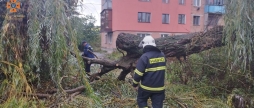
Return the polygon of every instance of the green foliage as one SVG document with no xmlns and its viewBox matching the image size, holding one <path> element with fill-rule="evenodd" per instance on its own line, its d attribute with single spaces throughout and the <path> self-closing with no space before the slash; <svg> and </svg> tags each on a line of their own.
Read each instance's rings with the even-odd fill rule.
<svg viewBox="0 0 254 108">
<path fill-rule="evenodd" d="M 6 11 L 6 1 L 2 0 L 1 2 L 0 0 L 0 28 L 1 28 L 5 17 Z"/>
<path fill-rule="evenodd" d="M 87 80 L 83 70 L 82 59 L 80 56 L 75 56 L 72 54 L 79 55 L 77 44 L 77 35 L 73 30 L 69 18 L 71 14 L 69 13 L 73 8 L 73 4 L 76 0 L 58 0 L 38 0 L 40 1 L 32 0 L 23 0 L 19 2 L 29 5 L 28 10 L 23 10 L 27 15 L 29 21 L 23 21 L 9 20 L 5 19 L 0 37 L 0 79 L 1 83 L 0 88 L 1 106 L 6 107 L 17 107 L 15 106 L 25 107 L 40 106 L 37 99 L 33 99 L 32 94 L 39 89 L 44 89 L 40 92 L 44 92 L 48 89 L 53 88 L 59 89 L 56 96 L 56 103 L 61 103 L 66 104 L 63 97 L 67 94 L 61 91 L 64 89 L 73 88 L 82 85 L 86 86 L 86 96 L 90 98 L 94 106 L 100 106 L 100 100 L 95 96 L 91 87 Z M 68 84 L 73 76 L 75 76 L 77 81 L 74 83 Z M 7 14 L 9 17 L 11 14 Z M 46 104 L 51 102 L 45 102 Z"/>
<path fill-rule="evenodd" d="M 166 84 L 166 91 L 167 95 L 166 102 L 165 104 L 171 107 L 175 107 L 176 108 L 180 107 L 199 108 L 204 108 L 208 107 L 217 108 L 228 108 L 228 104 L 225 104 L 226 96 L 225 92 L 226 92 L 225 88 L 223 88 L 223 86 L 216 85 L 220 82 L 216 82 L 216 78 L 220 76 L 221 75 L 216 75 L 219 71 L 222 68 L 214 68 L 218 66 L 215 65 L 221 65 L 217 63 L 226 59 L 222 57 L 222 53 L 218 53 L 219 49 L 214 49 L 210 51 L 206 51 L 200 54 L 194 54 L 188 57 L 188 60 L 182 64 L 178 62 L 168 63 L 169 73 L 166 74 L 166 78 L 168 82 Z M 212 52 L 216 52 L 217 53 L 212 53 Z M 222 80 L 224 79 L 220 79 L 220 81 Z M 217 60 L 214 59 L 216 58 Z M 215 62 L 210 62 L 213 61 Z"/>
<path fill-rule="evenodd" d="M 92 86 L 97 95 L 102 99 L 102 103 L 104 107 L 115 108 L 132 108 L 137 107 L 136 100 L 135 100 L 137 93 L 133 88 L 131 84 L 132 83 L 130 83 L 126 81 L 122 81 L 116 80 L 116 76 L 118 75 L 120 70 L 114 70 L 113 72 L 109 73 L 101 78 L 101 80 L 97 81 L 96 82 L 92 84 Z"/>
<path fill-rule="evenodd" d="M 254 97 L 252 94 L 254 90 L 253 81 L 254 81 L 251 76 L 249 71 L 243 72 L 242 68 L 238 67 L 237 69 L 235 66 L 234 70 L 230 70 L 231 62 L 230 63 L 231 57 L 226 56 L 225 54 L 227 46 L 226 47 L 218 48 L 209 50 L 198 54 L 194 54 L 188 57 L 188 60 L 182 64 L 178 62 L 174 62 L 168 65 L 170 73 L 167 73 L 166 78 L 172 84 L 168 85 L 168 89 L 167 92 L 169 97 L 167 100 L 169 104 L 175 107 L 180 107 L 181 104 L 189 107 L 196 107 L 200 108 L 207 107 L 219 108 L 224 107 L 222 108 L 227 108 L 232 105 L 232 99 L 228 96 L 235 95 L 239 95 L 245 97 L 246 99 Z M 231 103 L 227 102 L 231 99 Z"/>
<path fill-rule="evenodd" d="M 94 25 L 95 21 L 94 16 L 86 16 L 82 18 L 74 16 L 74 8 L 77 4 L 75 0 L 19 0 L 28 4 L 29 8 L 26 13 L 29 20 L 27 26 L 22 23 L 24 22 L 6 20 L 2 23 L 1 18 L 0 21 L 1 32 L 0 39 L 0 107 L 6 108 L 13 107 L 43 107 L 51 102 L 36 99 L 31 96 L 35 92 L 37 87 L 46 88 L 43 82 L 51 82 L 49 86 L 54 88 L 55 87 L 59 90 L 54 101 L 62 107 L 77 107 L 81 106 L 90 107 L 138 107 L 135 100 L 137 93 L 131 86 L 131 78 L 127 77 L 129 81 L 120 81 L 114 80 L 119 73 L 119 69 L 104 76 L 98 81 L 94 83 L 90 86 L 84 74 L 82 63 L 82 58 L 78 56 L 73 56 L 70 52 L 79 55 L 78 45 L 83 39 L 95 46 L 99 46 L 99 28 Z M 216 108 L 224 108 L 233 107 L 232 99 L 234 95 L 239 95 L 245 97 L 253 101 L 254 93 L 254 81 L 248 68 L 253 57 L 253 19 L 253 0 L 228 0 L 227 10 L 225 16 L 225 41 L 227 47 L 214 49 L 189 56 L 187 61 L 182 64 L 175 61 L 169 64 L 166 76 L 166 99 L 163 106 L 177 108 L 181 107 L 196 108 L 205 108 L 209 107 Z M 74 98 L 70 101 L 66 101 L 67 94 L 61 92 L 62 89 L 77 87 L 85 84 L 86 92 Z M 109 59 L 116 60 L 123 56 L 117 51 L 107 56 Z M 76 82 L 71 81 L 70 76 L 77 76 Z M 248 106 L 253 108 L 253 102 Z M 7 16 L 11 15 L 7 12 Z"/>
<path fill-rule="evenodd" d="M 177 108 L 181 107 L 192 108 L 204 108 L 208 107 L 217 108 L 230 108 L 226 103 L 227 99 L 227 95 L 232 92 L 230 92 L 225 84 L 230 84 L 226 78 L 218 79 L 222 75 L 217 73 L 225 69 L 227 70 L 227 61 L 224 60 L 225 58 L 224 48 L 220 49 L 214 49 L 198 54 L 191 55 L 185 63 L 181 64 L 177 61 L 169 61 L 168 65 L 168 69 L 165 77 L 166 77 L 165 85 L 166 89 L 166 99 L 164 103 L 164 107 Z M 115 70 L 103 76 L 100 80 L 93 83 L 92 86 L 99 97 L 103 100 L 102 103 L 105 107 L 121 107 L 132 108 L 137 107 L 136 99 L 137 91 L 135 91 L 129 82 L 132 82 L 129 75 L 124 82 L 115 80 L 119 74 L 120 70 Z M 113 60 L 119 59 L 123 55 L 117 51 L 116 51 L 107 57 Z M 149 105 L 151 106 L 151 102 L 152 101 L 148 100 Z M 207 62 L 212 60 L 215 62 Z"/>
<path fill-rule="evenodd" d="M 106 55 L 108 59 L 113 60 L 117 60 L 121 58 L 122 56 L 123 58 L 123 54 L 121 52 L 117 51 L 113 51 L 112 53 Z M 125 51 L 124 54 L 126 55 Z"/>
<path fill-rule="evenodd" d="M 253 88 L 250 90 L 242 90 L 243 87 L 241 82 L 246 81 L 246 84 L 250 84 L 251 80 L 247 81 L 242 79 L 241 75 L 231 74 L 228 68 L 229 65 L 227 56 L 225 54 L 225 48 L 217 48 L 207 51 L 203 52 L 199 54 L 194 54 L 188 57 L 188 60 L 182 64 L 177 61 L 169 61 L 167 65 L 168 69 L 166 75 L 166 80 L 165 84 L 166 90 L 166 99 L 164 102 L 164 107 L 168 107 L 177 108 L 181 107 L 192 108 L 209 108 L 207 107 L 216 108 L 228 108 L 231 106 L 227 104 L 228 99 L 228 95 L 233 94 L 231 93 L 238 94 L 232 91 L 236 89 L 239 90 L 241 89 L 242 93 L 248 94 L 249 97 L 253 90 Z M 137 104 L 135 99 L 138 92 L 134 90 L 129 82 L 132 82 L 130 77 L 127 77 L 125 82 L 115 80 L 118 75 L 120 70 L 114 70 L 101 78 L 101 80 L 94 82 L 92 85 L 96 93 L 102 100 L 103 106 L 108 107 L 124 107 L 128 108 L 137 107 Z M 117 51 L 107 56 L 111 59 L 118 59 L 123 55 Z M 151 106 L 151 102 L 152 101 L 148 100 L 149 106 Z M 123 104 L 123 100 L 125 103 Z"/>
<path fill-rule="evenodd" d="M 9 100 L 7 100 L 9 101 L 4 104 L 0 105 L 1 108 L 36 108 L 41 107 L 39 108 L 44 108 L 43 103 L 38 103 L 38 101 L 32 100 L 30 100 L 26 98 L 22 98 L 18 99 L 13 98 Z M 31 102 L 28 102 L 29 101 Z"/>
<path fill-rule="evenodd" d="M 232 97 L 229 96 L 238 95 L 243 96 L 251 100 L 254 96 L 252 95 L 254 90 L 253 85 L 253 79 L 250 75 L 250 72 L 243 73 L 241 67 L 236 67 L 233 71 L 229 69 L 232 58 L 225 55 L 226 51 L 226 46 L 221 48 L 216 48 L 197 54 L 190 55 L 187 60 L 182 63 L 173 60 L 168 62 L 167 65 L 168 69 L 166 75 L 166 80 L 165 84 L 166 88 L 166 99 L 164 102 L 164 106 L 167 107 L 180 108 L 178 107 L 197 108 L 228 108 L 233 107 Z M 131 85 L 128 82 L 129 80 L 127 76 L 127 82 L 121 82 L 114 80 L 118 75 L 116 70 L 116 72 L 112 72 L 107 75 L 102 77 L 100 81 L 95 82 L 92 86 L 99 95 L 102 100 L 104 106 L 109 107 L 123 107 L 119 103 L 123 105 L 121 102 L 127 99 L 129 100 L 124 107 L 137 107 L 137 104 L 135 100 L 136 96 L 136 91 L 132 89 Z M 116 51 L 111 54 L 106 56 L 114 61 L 118 59 L 123 55 L 117 51 Z M 152 104 L 150 100 L 148 102 L 150 106 Z M 253 105 L 248 104 L 249 107 Z"/>
<path fill-rule="evenodd" d="M 234 61 L 233 61 L 231 69 L 235 66 L 239 66 L 238 65 L 242 66 L 243 69 L 247 69 L 246 68 L 252 60 L 253 58 L 253 46 L 254 48 L 253 40 L 254 42 L 253 33 L 254 28 L 253 26 L 254 24 L 253 17 L 254 6 L 252 5 L 254 2 L 253 0 L 246 0 L 242 1 L 236 0 L 227 0 L 226 10 L 225 19 L 225 41 L 227 45 L 228 49 L 228 56 L 232 57 Z"/>
<path fill-rule="evenodd" d="M 61 88 L 60 81 L 60 77 L 67 75 L 73 75 L 71 74 L 76 73 L 82 74 L 82 66 L 78 64 L 81 60 L 81 58 L 77 56 L 77 60 L 70 52 L 76 53 L 74 54 L 79 55 L 77 50 L 76 39 L 76 34 L 72 30 L 71 23 L 67 16 L 64 12 L 65 12 L 65 7 L 66 5 L 64 1 L 59 0 L 53 2 L 49 0 L 45 1 L 36 2 L 34 1 L 30 1 L 30 4 L 36 6 L 31 7 L 31 12 L 29 12 L 29 19 L 30 21 L 28 30 L 28 34 L 30 37 L 29 42 L 31 54 L 28 56 L 32 59 L 28 59 L 31 64 L 29 65 L 37 67 L 36 72 L 40 74 L 46 78 L 50 77 L 50 78 L 58 88 Z M 41 11 L 44 11 L 44 8 L 48 10 L 43 13 L 37 14 Z M 89 84 L 84 82 L 88 88 L 89 88 Z M 41 5 L 34 5 L 38 3 Z M 45 16 L 48 18 L 41 17 Z M 91 92 L 91 90 L 88 91 Z"/>
<path fill-rule="evenodd" d="M 82 51 L 83 51 L 83 47 L 80 43 L 85 40 L 86 41 L 94 47 L 92 48 L 100 47 L 100 39 L 99 32 L 100 34 L 100 29 L 99 27 L 94 25 L 96 21 L 94 17 L 95 16 L 87 15 L 83 17 L 81 17 L 73 16 L 71 19 L 71 23 L 72 27 L 76 33 L 77 35 L 77 41 L 79 46 L 79 50 Z M 97 50 L 99 49 L 94 49 Z"/>
</svg>

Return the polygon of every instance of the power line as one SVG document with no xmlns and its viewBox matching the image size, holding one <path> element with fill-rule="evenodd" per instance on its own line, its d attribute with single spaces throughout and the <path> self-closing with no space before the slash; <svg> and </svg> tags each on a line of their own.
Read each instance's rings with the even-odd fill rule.
<svg viewBox="0 0 254 108">
<path fill-rule="evenodd" d="M 83 5 L 84 7 L 92 12 L 94 11 L 88 7 L 90 6 Z"/>
<path fill-rule="evenodd" d="M 94 4 L 91 3 L 95 9 L 96 13 L 99 15 L 100 15 L 97 11 L 96 6 L 95 8 Z M 87 0 L 89 1 L 91 0 Z"/>
<path fill-rule="evenodd" d="M 84 8 L 90 10 L 91 12 L 95 12 L 94 11 L 99 15 L 97 11 L 95 6 L 94 5 L 95 9 L 92 9 L 87 5 L 84 4 L 93 4 L 91 3 L 84 3 L 80 2 L 81 5 L 80 6 L 82 12 L 84 9 Z"/>
<path fill-rule="evenodd" d="M 89 3 L 82 3 L 85 4 L 90 4 L 97 5 L 101 5 L 101 4 Z"/>
</svg>

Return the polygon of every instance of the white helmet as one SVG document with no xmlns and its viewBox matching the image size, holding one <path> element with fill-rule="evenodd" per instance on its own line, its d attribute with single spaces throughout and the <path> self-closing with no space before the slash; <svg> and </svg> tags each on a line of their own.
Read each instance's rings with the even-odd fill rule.
<svg viewBox="0 0 254 108">
<path fill-rule="evenodd" d="M 156 47 L 155 41 L 153 37 L 150 35 L 146 35 L 148 36 L 145 36 L 143 40 L 140 42 L 139 47 L 143 47 L 143 48 L 148 45 L 155 46 Z"/>
</svg>

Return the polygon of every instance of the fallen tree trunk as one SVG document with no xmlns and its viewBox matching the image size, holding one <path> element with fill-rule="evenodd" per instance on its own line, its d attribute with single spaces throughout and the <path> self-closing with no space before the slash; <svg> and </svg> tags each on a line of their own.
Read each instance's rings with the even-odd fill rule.
<svg viewBox="0 0 254 108">
<path fill-rule="evenodd" d="M 155 39 L 157 47 L 158 48 L 167 56 L 165 57 L 177 57 L 178 59 L 181 57 L 186 57 L 186 56 L 194 53 L 198 53 L 202 51 L 210 49 L 214 47 L 219 47 L 223 46 L 222 40 L 223 30 L 223 26 L 218 26 L 211 29 L 206 32 L 201 32 L 183 35 L 174 36 L 163 38 L 159 38 Z M 100 64 L 104 67 L 102 68 L 100 73 L 97 73 L 93 75 L 90 76 L 92 77 L 101 76 L 106 73 L 110 71 L 118 68 L 123 70 L 122 71 L 121 73 L 118 77 L 119 80 L 124 80 L 127 74 L 134 70 L 136 62 L 138 59 L 142 54 L 142 48 L 139 48 L 138 46 L 142 39 L 141 37 L 132 34 L 124 33 L 120 33 L 116 41 L 116 47 L 121 50 L 126 51 L 127 55 L 123 56 L 123 57 L 116 61 L 113 61 L 101 59 L 93 59 L 85 58 L 84 56 L 84 60 L 89 61 L 92 63 Z M 92 78 L 90 79 L 94 79 L 96 78 Z"/>
<path fill-rule="evenodd" d="M 167 57 L 173 57 L 189 55 L 191 54 L 200 52 L 209 49 L 213 47 L 218 47 L 222 46 L 222 40 L 223 28 L 222 26 L 218 26 L 206 32 L 201 32 L 183 35 L 174 36 L 163 38 L 159 38 L 155 39 L 157 47 L 162 51 L 164 52 Z M 142 39 L 142 38 L 132 34 L 121 33 L 118 37 L 116 43 L 116 45 L 118 48 L 127 52 L 127 55 L 142 55 L 142 48 L 137 47 Z"/>
</svg>

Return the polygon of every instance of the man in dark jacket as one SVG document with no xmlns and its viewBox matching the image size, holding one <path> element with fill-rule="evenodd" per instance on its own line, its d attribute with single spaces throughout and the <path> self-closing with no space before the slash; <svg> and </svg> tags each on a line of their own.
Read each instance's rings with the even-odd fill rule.
<svg viewBox="0 0 254 108">
<path fill-rule="evenodd" d="M 91 46 L 85 41 L 82 42 L 82 43 L 84 47 L 83 54 L 81 55 L 89 58 L 94 58 L 94 55 L 90 52 L 93 52 L 93 50 Z M 85 70 L 88 75 L 90 75 L 91 69 L 90 71 L 91 64 L 89 62 L 85 61 L 84 60 L 85 64 Z"/>
<path fill-rule="evenodd" d="M 140 108 L 144 108 L 148 107 L 147 102 L 148 98 L 151 98 L 153 108 L 162 108 L 163 106 L 163 101 L 165 98 L 165 91 L 164 84 L 166 65 L 166 61 L 164 53 L 159 50 L 156 46 L 155 41 L 152 36 L 145 36 L 139 46 L 141 47 L 142 45 L 143 49 L 143 53 L 144 53 L 139 59 L 136 66 L 135 73 L 133 81 L 133 86 L 136 90 L 138 89 L 137 103 Z"/>
</svg>

